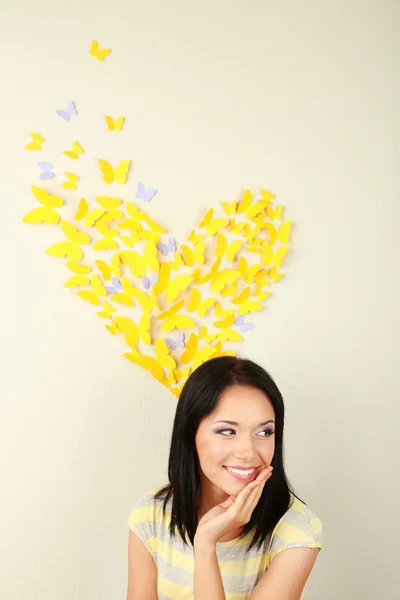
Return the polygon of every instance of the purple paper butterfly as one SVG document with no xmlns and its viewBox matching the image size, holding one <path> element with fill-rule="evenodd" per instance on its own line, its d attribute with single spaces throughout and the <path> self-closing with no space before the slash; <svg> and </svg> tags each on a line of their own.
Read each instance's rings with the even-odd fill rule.
<svg viewBox="0 0 400 600">
<path fill-rule="evenodd" d="M 113 276 L 111 279 L 112 286 L 105 286 L 105 288 L 109 294 L 115 294 L 119 292 L 119 291 L 123 289 L 122 285 L 119 280 L 115 277 Z"/>
<path fill-rule="evenodd" d="M 154 285 L 158 279 L 158 276 L 154 276 L 150 278 L 146 275 L 143 275 L 142 278 L 142 283 L 145 289 L 149 289 L 149 288 L 154 286 Z"/>
<path fill-rule="evenodd" d="M 161 251 L 164 256 L 168 256 L 169 251 L 170 252 L 176 252 L 176 243 L 174 239 L 173 238 L 169 238 L 168 243 L 169 244 L 157 243 L 157 248 Z"/>
<path fill-rule="evenodd" d="M 142 198 L 145 202 L 150 202 L 154 196 L 156 194 L 157 190 L 153 188 L 148 188 L 147 191 L 143 183 L 138 183 L 138 188 L 136 193 L 136 197 L 138 198 Z"/>
<path fill-rule="evenodd" d="M 242 315 L 235 320 L 234 325 L 235 325 L 240 328 L 240 332 L 243 333 L 254 328 L 255 326 L 254 324 L 250 323 L 245 323 L 245 317 Z"/>
<path fill-rule="evenodd" d="M 69 121 L 72 116 L 76 116 L 77 114 L 75 106 L 73 102 L 74 101 L 69 101 L 67 105 L 67 109 L 65 110 L 57 110 L 56 113 L 60 116 L 66 121 Z"/>
<path fill-rule="evenodd" d="M 176 340 L 175 340 L 171 338 L 166 338 L 165 341 L 167 345 L 168 345 L 170 349 L 174 350 L 178 347 L 184 347 L 184 333 L 178 333 Z"/>
<path fill-rule="evenodd" d="M 55 175 L 52 171 L 54 168 L 54 164 L 45 162 L 39 162 L 38 164 L 39 166 L 43 171 L 40 175 L 39 179 L 43 180 L 46 179 L 51 179 L 55 177 Z"/>
</svg>

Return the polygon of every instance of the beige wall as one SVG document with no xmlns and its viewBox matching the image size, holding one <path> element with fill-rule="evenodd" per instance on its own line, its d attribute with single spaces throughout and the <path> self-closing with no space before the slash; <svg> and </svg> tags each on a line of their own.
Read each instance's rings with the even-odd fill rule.
<svg viewBox="0 0 400 600">
<path fill-rule="evenodd" d="M 39 181 L 36 161 L 46 157 L 24 151 L 31 130 L 42 132 L 48 140 L 46 159 L 59 156 L 72 139 L 85 140 L 93 155 L 98 148 L 112 160 L 134 157 L 134 176 L 124 192 L 133 195 L 137 179 L 154 182 L 159 191 L 150 212 L 178 238 L 186 234 L 210 205 L 237 197 L 244 187 L 272 189 L 295 224 L 291 254 L 285 265 L 286 279 L 276 286 L 266 309 L 255 316 L 256 328 L 241 347 L 241 354 L 261 362 L 275 378 L 286 400 L 286 466 L 297 492 L 323 520 L 325 543 L 308 586 L 308 600 L 394 600 L 400 598 L 398 569 L 399 513 L 398 441 L 399 419 L 398 223 L 399 91 L 399 3 L 393 0 L 284 2 L 223 0 L 208 2 L 145 0 L 66 2 L 14 0 L 0 5 L 1 75 L 1 255 L 2 293 L 0 299 L 2 384 L 0 438 L 1 474 L 0 597 L 9 600 L 92 600 L 124 598 L 126 591 L 127 517 L 131 504 L 150 488 L 165 482 L 170 433 L 176 399 L 146 373 L 121 357 L 121 349 L 82 302 L 63 289 L 66 267 L 43 252 L 53 240 L 50 230 L 21 224 L 22 215 L 32 206 L 29 184 Z M 125 134 L 110 139 L 97 123 L 103 114 L 127 115 Z M 89 58 L 88 48 L 93 37 L 112 48 L 112 55 L 102 64 Z M 76 102 L 80 118 L 67 125 L 54 115 L 70 98 Z M 83 185 L 90 190 L 98 180 L 88 159 Z"/>
</svg>

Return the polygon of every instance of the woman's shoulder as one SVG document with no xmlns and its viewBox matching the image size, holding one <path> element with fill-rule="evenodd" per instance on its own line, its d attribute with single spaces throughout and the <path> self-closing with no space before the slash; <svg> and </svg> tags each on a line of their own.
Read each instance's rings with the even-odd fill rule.
<svg viewBox="0 0 400 600">
<path fill-rule="evenodd" d="M 138 499 L 131 505 L 129 515 L 129 526 L 133 525 L 139 522 L 148 521 L 156 521 L 160 516 L 160 512 L 162 512 L 164 501 L 164 495 L 158 498 L 154 496 L 167 486 L 163 485 L 148 490 L 137 498 Z"/>
<path fill-rule="evenodd" d="M 291 502 L 289 507 L 276 525 L 272 533 L 270 543 L 270 548 L 272 552 L 272 557 L 282 550 L 289 548 L 299 547 L 322 548 L 322 524 L 321 520 L 315 512 L 307 505 L 295 496 L 291 496 Z"/>
<path fill-rule="evenodd" d="M 163 498 L 155 498 L 155 494 L 163 489 L 166 486 L 162 486 L 152 489 L 141 495 L 135 503 L 131 505 L 129 513 L 128 522 L 129 529 L 133 531 L 145 545 L 154 557 L 156 550 L 156 544 L 155 539 L 163 536 L 162 532 L 167 530 L 169 518 L 168 502 L 164 513 L 163 506 L 164 503 Z"/>
</svg>

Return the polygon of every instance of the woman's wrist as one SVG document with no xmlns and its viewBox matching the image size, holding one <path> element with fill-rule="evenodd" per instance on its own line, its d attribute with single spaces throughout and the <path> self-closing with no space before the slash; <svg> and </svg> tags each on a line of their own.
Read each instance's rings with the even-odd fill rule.
<svg viewBox="0 0 400 600">
<path fill-rule="evenodd" d="M 194 547 L 196 551 L 196 549 L 200 549 L 203 551 L 209 550 L 210 551 L 216 550 L 216 541 L 212 540 L 207 536 L 204 535 L 200 533 L 196 533 L 194 537 Z"/>
</svg>

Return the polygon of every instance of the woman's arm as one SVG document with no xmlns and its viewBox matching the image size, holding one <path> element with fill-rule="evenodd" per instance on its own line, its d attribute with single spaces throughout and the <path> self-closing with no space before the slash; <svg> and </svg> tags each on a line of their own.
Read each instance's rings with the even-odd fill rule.
<svg viewBox="0 0 400 600">
<path fill-rule="evenodd" d="M 216 552 L 216 544 L 201 538 L 195 538 L 194 543 L 194 600 L 226 600 L 223 584 Z"/>
<path fill-rule="evenodd" d="M 319 550 L 318 548 L 312 548 L 301 547 L 286 549 L 273 558 L 269 567 L 255 587 L 248 600 L 301 600 L 302 592 L 316 560 Z"/>
<path fill-rule="evenodd" d="M 157 589 L 157 568 L 153 558 L 148 550 L 131 529 L 129 532 L 128 555 L 128 581 L 127 600 L 158 600 Z"/>
</svg>

